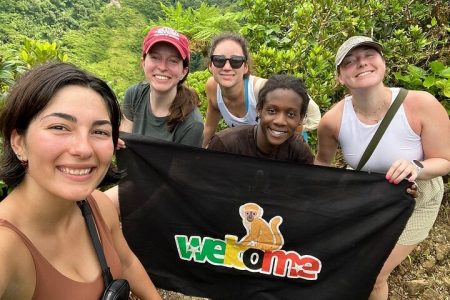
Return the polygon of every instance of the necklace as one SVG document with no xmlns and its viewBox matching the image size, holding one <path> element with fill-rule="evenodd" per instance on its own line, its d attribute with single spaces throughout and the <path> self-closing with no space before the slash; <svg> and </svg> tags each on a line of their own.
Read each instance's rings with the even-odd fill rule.
<svg viewBox="0 0 450 300">
<path fill-rule="evenodd" d="M 373 110 L 369 111 L 370 112 L 365 112 L 359 109 L 352 100 L 352 105 L 355 113 L 360 120 L 364 122 L 366 122 L 370 124 L 375 123 L 377 123 L 381 121 L 385 115 L 390 105 L 390 101 L 389 101 L 391 97 L 390 92 L 389 95 L 383 99 L 381 104 Z"/>
</svg>

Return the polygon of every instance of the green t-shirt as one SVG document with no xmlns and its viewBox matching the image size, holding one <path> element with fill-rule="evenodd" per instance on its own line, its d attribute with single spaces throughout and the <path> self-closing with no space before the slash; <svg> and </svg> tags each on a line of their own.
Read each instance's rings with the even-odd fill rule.
<svg viewBox="0 0 450 300">
<path fill-rule="evenodd" d="M 156 117 L 152 112 L 149 99 L 150 85 L 146 82 L 142 82 L 132 86 L 126 91 L 123 106 L 123 112 L 127 119 L 133 122 L 133 128 L 132 133 L 145 135 L 171 142 L 192 146 L 201 147 L 203 140 L 203 120 L 200 112 L 197 107 L 187 116 L 185 120 L 179 123 L 175 126 L 174 130 L 170 132 L 167 126 L 168 117 Z"/>
</svg>

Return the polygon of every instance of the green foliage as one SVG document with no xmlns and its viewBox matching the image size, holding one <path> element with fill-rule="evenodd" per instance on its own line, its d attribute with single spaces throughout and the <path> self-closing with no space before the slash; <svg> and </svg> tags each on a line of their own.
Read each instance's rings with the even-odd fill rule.
<svg viewBox="0 0 450 300">
<path fill-rule="evenodd" d="M 133 9 L 139 13 L 145 16 L 147 20 L 157 20 L 164 17 L 164 13 L 161 9 L 161 5 L 166 6 L 175 5 L 177 1 L 167 0 L 152 1 L 144 0 L 121 0 L 120 2 L 123 7 L 129 7 Z M 223 8 L 231 8 L 236 6 L 236 0 L 208 0 L 204 1 L 198 0 L 181 0 L 177 2 L 180 3 L 183 9 L 198 9 L 202 4 L 206 4 L 210 6 L 214 5 Z"/>
<path fill-rule="evenodd" d="M 208 103 L 206 96 L 205 87 L 206 82 L 209 77 L 211 77 L 211 73 L 207 70 L 202 70 L 204 71 L 199 71 L 192 73 L 190 73 L 188 77 L 186 82 L 188 86 L 189 86 L 195 90 L 199 96 L 201 105 L 200 108 L 200 112 L 201 110 L 203 116 L 207 115 L 206 114 L 207 103 Z"/>
<path fill-rule="evenodd" d="M 450 3 L 441 1 L 377 0 L 358 1 L 350 0 L 335 1 L 329 0 L 306 0 L 301 2 L 284 0 L 241 0 L 245 15 L 245 25 L 240 32 L 249 40 L 256 73 L 266 77 L 274 73 L 288 73 L 303 77 L 313 98 L 325 112 L 331 104 L 339 100 L 345 92 L 343 88 L 337 88 L 333 78 L 335 73 L 334 56 L 339 45 L 351 35 L 363 35 L 372 36 L 386 47 L 384 52 L 389 69 L 394 72 L 404 71 L 408 64 L 419 65 L 424 64 L 430 57 L 435 56 L 445 62 L 450 60 L 448 49 L 449 37 L 447 31 L 449 21 Z M 386 84 L 397 84 L 396 78 L 390 72 L 386 79 Z"/>
<path fill-rule="evenodd" d="M 23 46 L 19 54 L 20 59 L 26 64 L 27 68 L 31 68 L 37 64 L 52 60 L 57 61 L 67 61 L 68 56 L 65 51 L 60 45 L 55 42 L 50 43 L 46 41 L 38 41 L 29 39 L 25 39 Z"/>
<path fill-rule="evenodd" d="M 143 76 L 140 64 L 141 48 L 142 40 L 145 34 L 143 30 L 146 23 L 145 17 L 129 7 L 121 7 L 109 6 L 104 8 L 95 15 L 96 24 L 91 24 L 86 29 L 68 32 L 64 38 L 64 42 L 71 53 L 71 61 L 75 64 L 95 74 L 108 82 L 117 94 L 121 100 L 125 91 L 132 84 L 142 80 Z"/>
<path fill-rule="evenodd" d="M 241 14 L 236 12 L 228 11 L 203 3 L 196 9 L 189 7 L 185 9 L 181 3 L 177 2 L 175 6 L 167 6 L 161 3 L 161 8 L 164 13 L 164 18 L 160 18 L 156 21 L 150 21 L 149 28 L 156 25 L 171 27 L 185 34 L 190 40 L 191 51 L 202 53 L 203 57 L 207 55 L 209 43 L 213 37 L 222 32 L 227 31 L 237 32 L 240 27 L 239 23 L 242 18 Z"/>
<path fill-rule="evenodd" d="M 46 41 L 40 41 L 29 39 L 25 39 L 19 51 L 11 49 L 5 51 L 5 55 L 0 57 L 0 100 L 3 100 L 9 88 L 22 73 L 36 65 L 50 60 L 61 61 L 67 61 L 67 55 L 58 43 L 54 42 L 50 43 Z"/>
<path fill-rule="evenodd" d="M 237 2 L 239 1 L 231 0 L 180 0 L 171 2 L 178 2 L 182 4 L 183 8 L 190 8 L 188 7 L 195 9 L 199 8 L 202 4 L 206 4 L 210 6 L 216 6 L 220 8 L 234 8 L 232 9 L 237 8 Z"/>
<path fill-rule="evenodd" d="M 0 103 L 3 104 L 3 99 L 4 99 L 9 88 L 22 73 L 26 70 L 24 64 L 21 60 L 17 59 L 14 51 L 11 50 L 4 53 L 6 54 L 0 56 Z"/>
<path fill-rule="evenodd" d="M 159 18 L 157 17 L 162 17 L 163 13 L 160 6 L 161 4 L 165 5 L 169 5 L 173 2 L 172 1 L 166 0 L 155 1 L 141 0 L 122 0 L 121 2 L 124 7 L 129 7 L 141 14 L 148 20 L 155 20 Z"/>
<path fill-rule="evenodd" d="M 212 76 L 208 69 L 202 71 L 197 71 L 189 75 L 187 79 L 187 85 L 195 90 L 199 96 L 200 100 L 200 110 L 205 119 L 206 113 L 208 102 L 206 95 L 205 86 L 207 79 Z M 218 125 L 219 131 L 228 127 L 222 118 Z"/>
<path fill-rule="evenodd" d="M 61 38 L 68 29 L 79 29 L 82 21 L 90 19 L 93 13 L 108 2 L 107 0 L 79 0 L 75 1 L 69 0 L 2 0 L 0 3 L 0 20 L 2 25 L 0 29 L 1 43 L 18 43 L 25 37 L 36 39 L 53 40 Z"/>
<path fill-rule="evenodd" d="M 4 182 L 0 180 L 0 200 L 4 198 L 7 195 L 3 195 L 5 194 L 5 189 L 6 191 L 7 186 Z"/>
<path fill-rule="evenodd" d="M 437 98 L 444 106 L 450 115 L 450 66 L 445 65 L 439 61 L 433 61 L 428 66 L 427 70 L 413 65 L 408 65 L 405 74 L 398 72 L 394 73 L 395 78 L 401 82 L 403 86 L 409 89 L 427 90 Z"/>
</svg>

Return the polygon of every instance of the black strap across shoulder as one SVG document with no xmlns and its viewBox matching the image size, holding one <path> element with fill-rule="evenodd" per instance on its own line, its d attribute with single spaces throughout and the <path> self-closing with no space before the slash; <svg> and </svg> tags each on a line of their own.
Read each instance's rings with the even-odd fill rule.
<svg viewBox="0 0 450 300">
<path fill-rule="evenodd" d="M 102 275 L 106 288 L 110 284 L 113 278 L 106 260 L 99 238 L 92 212 L 91 208 L 89 204 L 86 200 L 84 200 L 77 203 L 79 206 L 85 219 L 96 253 L 101 266 L 102 271 Z"/>
</svg>

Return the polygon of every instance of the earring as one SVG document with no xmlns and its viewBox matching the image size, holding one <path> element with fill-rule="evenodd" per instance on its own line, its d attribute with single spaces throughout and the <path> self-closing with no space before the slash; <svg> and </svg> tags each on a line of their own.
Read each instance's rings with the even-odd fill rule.
<svg viewBox="0 0 450 300">
<path fill-rule="evenodd" d="M 26 160 L 21 160 L 20 162 L 22 166 L 25 170 L 28 168 L 28 161 Z"/>
<path fill-rule="evenodd" d="M 16 155 L 20 162 L 23 168 L 26 170 L 28 166 L 28 162 L 29 161 L 22 159 L 21 155 L 16 153 Z"/>
</svg>

